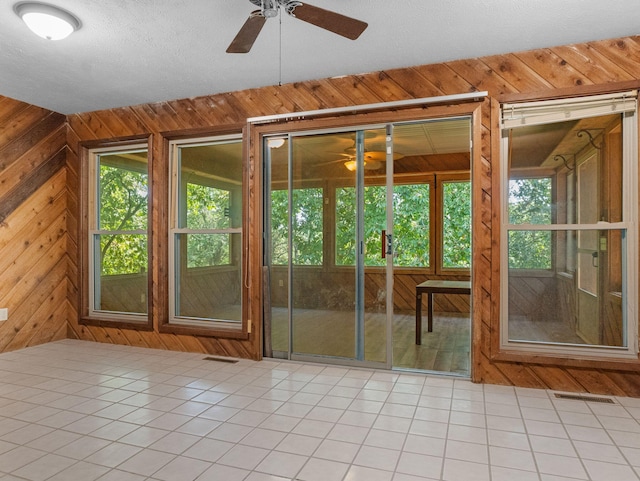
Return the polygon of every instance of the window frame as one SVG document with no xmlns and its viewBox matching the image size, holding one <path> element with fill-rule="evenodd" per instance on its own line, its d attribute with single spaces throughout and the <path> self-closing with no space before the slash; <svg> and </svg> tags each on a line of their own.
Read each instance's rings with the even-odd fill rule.
<svg viewBox="0 0 640 481">
<path fill-rule="evenodd" d="M 638 194 L 638 109 L 635 91 L 632 96 L 622 94 L 606 94 L 598 96 L 535 101 L 525 104 L 535 109 L 547 106 L 563 106 L 566 110 L 563 114 L 568 119 L 578 119 L 615 113 L 610 108 L 600 112 L 595 111 L 610 98 L 620 97 L 620 105 L 624 106 L 622 117 L 622 167 L 624 174 L 622 178 L 622 218 L 620 222 L 585 224 L 558 223 L 556 210 L 552 207 L 552 225 L 522 225 L 510 224 L 508 215 L 509 171 L 509 132 L 520 119 L 508 118 L 509 126 L 505 125 L 504 120 L 511 105 L 505 104 L 501 105 L 503 121 L 500 126 L 500 215 L 501 219 L 500 240 L 500 273 L 499 340 L 497 358 L 504 354 L 511 360 L 510 354 L 551 356 L 556 358 L 589 359 L 615 359 L 638 360 L 638 312 L 637 308 L 638 268 Z M 582 345 L 533 341 L 510 341 L 508 333 L 508 291 L 509 287 L 508 244 L 509 230 L 531 231 L 548 230 L 553 233 L 586 230 L 604 230 L 611 232 L 618 230 L 625 232 L 626 239 L 622 248 L 629 267 L 623 275 L 626 309 L 623 309 L 623 318 L 626 322 L 627 347 L 600 345 Z M 575 272 L 559 271 L 556 260 L 556 240 L 552 238 L 552 267 L 550 275 L 575 278 Z M 591 97 L 595 107 L 589 115 L 581 115 L 579 109 L 589 105 Z M 557 190 L 556 179 L 552 181 L 552 201 L 557 202 Z M 539 123 L 551 123 L 560 121 L 558 115 L 552 117 Z M 629 109 L 630 102 L 634 107 Z"/>
<path fill-rule="evenodd" d="M 81 227 L 83 241 L 79 250 L 79 264 L 81 272 L 81 288 L 79 293 L 81 310 L 78 324 L 116 327 L 140 330 L 152 330 L 151 306 L 152 304 L 151 287 L 151 179 L 152 151 L 150 147 L 150 137 L 100 142 L 90 142 L 81 144 L 81 156 L 83 160 L 81 169 L 80 184 L 83 201 L 81 205 L 82 220 Z M 146 235 L 147 240 L 146 299 L 147 313 L 131 313 L 116 311 L 109 311 L 95 308 L 95 282 L 96 270 L 95 235 L 114 234 Z M 108 154 L 140 152 L 147 151 L 147 229 L 132 231 L 110 231 L 98 229 L 99 189 L 99 156 Z"/>
<path fill-rule="evenodd" d="M 229 264 L 214 266 L 193 267 L 199 272 L 210 271 L 221 272 L 238 269 L 242 280 L 244 276 L 244 244 L 245 240 L 244 227 L 245 199 L 242 198 L 244 194 L 244 169 L 242 175 L 239 199 L 242 203 L 239 227 L 231 227 L 211 229 L 193 229 L 186 227 L 178 227 L 178 221 L 181 215 L 179 198 L 181 165 L 178 160 L 180 148 L 204 146 L 227 143 L 239 143 L 244 153 L 245 146 L 242 133 L 174 139 L 169 141 L 169 151 L 168 168 L 169 172 L 168 193 L 168 304 L 168 314 L 166 322 L 162 323 L 161 329 L 170 332 L 184 331 L 192 333 L 194 329 L 210 335 L 225 334 L 236 337 L 244 335 L 246 329 L 245 316 L 245 293 L 241 282 L 240 303 L 240 320 L 183 316 L 176 315 L 178 289 L 177 284 L 178 256 L 176 256 L 176 236 L 196 234 L 217 235 L 227 235 L 229 239 Z M 234 247 L 233 236 L 240 235 L 238 245 Z M 234 192 L 229 188 L 231 204 L 234 198 Z M 237 266 L 233 261 L 237 254 Z"/>
</svg>

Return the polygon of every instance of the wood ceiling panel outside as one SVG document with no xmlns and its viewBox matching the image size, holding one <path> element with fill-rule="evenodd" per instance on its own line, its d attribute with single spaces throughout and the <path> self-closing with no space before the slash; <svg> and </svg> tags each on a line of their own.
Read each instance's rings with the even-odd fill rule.
<svg viewBox="0 0 640 481">
<path fill-rule="evenodd" d="M 499 205 L 492 199 L 499 173 L 497 117 L 494 98 L 507 94 L 541 95 L 551 96 L 553 89 L 575 88 L 578 95 L 581 86 L 598 85 L 605 91 L 608 83 L 640 79 L 640 44 L 638 36 L 578 45 L 442 63 L 361 75 L 290 84 L 272 87 L 69 116 L 69 143 L 102 138 L 153 134 L 154 150 L 159 156 L 163 153 L 161 132 L 190 129 L 214 129 L 244 122 L 245 118 L 282 113 L 413 98 L 417 96 L 454 94 L 487 90 L 490 97 L 483 104 L 481 116 L 481 163 L 475 166 L 475 209 L 474 340 L 478 347 L 473 362 L 475 380 L 502 384 L 595 392 L 612 392 L 640 396 L 639 374 L 615 363 L 585 364 L 579 369 L 561 365 L 551 366 L 536 358 L 518 358 L 509 362 L 496 360 L 499 309 L 498 250 Z M 83 339 L 257 358 L 260 354 L 258 318 L 254 317 L 250 341 L 182 336 L 152 332 L 133 333 L 115 329 L 71 324 L 71 335 Z M 161 256 L 167 250 L 158 239 L 155 247 Z M 16 107 L 0 103 L 0 113 Z M 165 282 L 161 275 L 155 275 L 154 284 Z M 164 292 L 155 286 L 154 296 Z M 154 316 L 161 316 L 160 310 L 154 310 Z M 74 155 L 69 162 L 78 162 Z M 164 218 L 159 214 L 156 223 Z M 163 162 L 158 156 L 154 162 Z"/>
</svg>

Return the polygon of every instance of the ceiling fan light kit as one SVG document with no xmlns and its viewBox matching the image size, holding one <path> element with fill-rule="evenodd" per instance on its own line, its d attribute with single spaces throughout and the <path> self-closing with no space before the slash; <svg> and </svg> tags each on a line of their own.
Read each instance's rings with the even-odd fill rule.
<svg viewBox="0 0 640 481">
<path fill-rule="evenodd" d="M 365 22 L 327 10 L 296 0 L 248 0 L 261 9 L 253 11 L 227 49 L 226 53 L 249 53 L 267 19 L 276 17 L 281 7 L 288 15 L 337 34 L 352 40 L 356 40 L 369 25 Z"/>
</svg>

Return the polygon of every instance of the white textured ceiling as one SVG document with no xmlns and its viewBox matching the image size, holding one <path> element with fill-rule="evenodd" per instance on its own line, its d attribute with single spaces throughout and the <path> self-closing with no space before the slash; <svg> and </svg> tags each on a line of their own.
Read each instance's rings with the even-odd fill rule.
<svg viewBox="0 0 640 481">
<path fill-rule="evenodd" d="M 71 113 L 212 94 L 256 87 L 387 69 L 632 35 L 640 34 L 640 0 L 311 0 L 314 5 L 366 21 L 370 25 L 358 40 L 351 41 L 288 16 L 268 20 L 250 54 L 225 54 L 226 48 L 255 6 L 247 0 L 47 0 L 74 13 L 82 22 L 82 28 L 66 40 L 54 42 L 44 40 L 32 34 L 13 12 L 14 0 L 0 0 L 0 94 L 63 113 Z"/>
</svg>

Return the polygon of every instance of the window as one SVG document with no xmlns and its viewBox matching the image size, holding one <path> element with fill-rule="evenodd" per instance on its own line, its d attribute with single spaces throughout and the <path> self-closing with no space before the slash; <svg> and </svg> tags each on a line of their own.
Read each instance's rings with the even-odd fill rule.
<svg viewBox="0 0 640 481">
<path fill-rule="evenodd" d="M 505 105 L 502 110 L 502 142 L 503 200 L 501 258 L 501 345 L 503 349 L 574 356 L 613 356 L 637 358 L 635 274 L 637 270 L 637 152 L 636 93 L 628 93 L 573 99 Z"/>
<path fill-rule="evenodd" d="M 147 322 L 148 254 L 148 167 L 146 146 L 132 146 L 125 148 L 97 149 L 89 152 L 89 196 L 90 200 L 89 219 L 89 316 L 132 322 Z"/>
<path fill-rule="evenodd" d="M 171 159 L 170 281 L 169 323 L 190 326 L 225 329 L 240 329 L 242 316 L 242 145 L 239 136 L 172 142 Z"/>
</svg>

